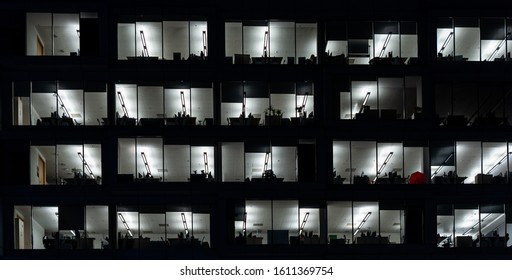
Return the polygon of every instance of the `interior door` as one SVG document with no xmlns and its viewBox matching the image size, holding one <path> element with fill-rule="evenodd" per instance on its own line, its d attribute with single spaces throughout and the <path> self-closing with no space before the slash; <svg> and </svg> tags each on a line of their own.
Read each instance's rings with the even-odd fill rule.
<svg viewBox="0 0 512 280">
<path fill-rule="evenodd" d="M 21 218 L 17 217 L 16 219 L 15 217 L 15 249 L 24 249 L 24 222 Z"/>
<path fill-rule="evenodd" d="M 43 44 L 41 39 L 38 35 L 37 37 L 36 44 L 37 44 L 36 48 L 37 54 L 37 56 L 44 56 L 44 44 Z"/>
<path fill-rule="evenodd" d="M 45 162 L 40 155 L 38 158 L 38 175 L 39 185 L 46 185 L 46 166 Z"/>
</svg>

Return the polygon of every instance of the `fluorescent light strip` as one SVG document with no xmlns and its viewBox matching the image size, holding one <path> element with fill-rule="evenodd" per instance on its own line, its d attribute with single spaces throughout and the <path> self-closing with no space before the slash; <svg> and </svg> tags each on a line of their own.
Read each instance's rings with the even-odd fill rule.
<svg viewBox="0 0 512 280">
<path fill-rule="evenodd" d="M 480 222 L 477 222 L 477 223 L 463 233 L 462 235 L 465 235 L 476 228 L 476 226 L 477 228 Z M 488 217 L 492 214 L 490 213 L 488 214 L 483 218 L 482 218 L 481 222 L 482 222 Z"/>
<path fill-rule="evenodd" d="M 506 41 L 508 36 L 512 33 L 508 32 L 504 39 L 501 41 L 493 52 L 488 59 L 488 61 L 492 61 L 497 53 Z"/>
<path fill-rule="evenodd" d="M 203 51 L 205 58 L 207 55 L 207 36 L 206 31 L 202 31 L 203 47 Z"/>
<path fill-rule="evenodd" d="M 366 104 L 369 99 L 371 93 L 369 92 L 367 92 L 363 100 L 361 107 L 359 111 L 359 113 L 363 113 L 363 110 Z"/>
<path fill-rule="evenodd" d="M 187 225 L 186 218 L 184 213 L 181 213 L 181 217 L 185 232 L 186 236 L 187 235 L 189 234 L 188 226 Z"/>
<path fill-rule="evenodd" d="M 205 174 L 208 174 L 209 172 L 208 161 L 208 157 L 207 152 L 204 152 L 203 154 L 203 158 L 204 164 Z"/>
<path fill-rule="evenodd" d="M 354 231 L 354 236 L 361 230 L 363 226 L 369 218 L 369 216 L 373 213 L 369 212 L 368 212 L 359 225 L 356 229 L 355 233 Z"/>
<path fill-rule="evenodd" d="M 185 96 L 183 91 L 180 91 L 180 95 L 182 108 L 182 113 L 183 117 L 186 116 L 186 107 Z"/>
<path fill-rule="evenodd" d="M 374 181 L 376 181 L 376 180 L 380 174 L 381 174 L 385 167 L 388 163 L 393 154 L 393 152 L 390 152 L 383 163 L 379 169 L 375 178 Z"/>
<path fill-rule="evenodd" d="M 265 31 L 264 37 L 263 52 L 263 56 L 266 57 L 267 57 L 268 40 L 268 31 Z"/>
<path fill-rule="evenodd" d="M 492 175 L 492 172 L 508 158 L 512 153 L 512 152 L 509 152 L 504 156 L 486 173 L 488 175 Z"/>
<path fill-rule="evenodd" d="M 118 91 L 117 94 L 120 101 L 121 106 L 124 113 L 124 116 L 129 117 L 127 109 L 124 102 L 124 99 L 120 91 Z"/>
<path fill-rule="evenodd" d="M 140 35 L 143 48 L 142 53 L 142 57 L 149 57 L 149 54 L 144 33 L 143 30 L 140 30 Z"/>
<path fill-rule="evenodd" d="M 392 34 L 392 32 L 389 32 L 386 38 L 382 49 L 379 55 L 380 58 L 383 57 L 385 50 L 386 49 L 388 44 L 390 40 L 390 38 Z"/>
<path fill-rule="evenodd" d="M 244 237 L 246 233 L 247 219 L 247 212 L 244 212 L 243 223 L 243 227 L 242 227 L 244 235 Z"/>
<path fill-rule="evenodd" d="M 149 166 L 146 156 L 144 152 L 141 152 L 141 156 L 145 166 L 147 173 L 147 175 L 151 175 L 150 167 Z"/>
<path fill-rule="evenodd" d="M 263 170 L 265 172 L 267 170 L 268 166 L 268 162 L 270 157 L 270 153 L 268 151 L 265 156 L 265 158 Z"/>
<path fill-rule="evenodd" d="M 63 102 L 59 94 L 57 93 L 56 95 L 60 104 L 59 106 L 63 109 L 67 117 L 71 117 L 71 116 L 68 111 Z"/>
<path fill-rule="evenodd" d="M 246 93 L 244 90 L 243 95 L 242 110 L 242 116 L 245 118 L 246 101 Z"/>
<path fill-rule="evenodd" d="M 309 212 L 306 212 L 300 228 L 299 235 L 302 234 L 305 227 L 305 226 L 310 214 Z"/>
<path fill-rule="evenodd" d="M 439 52 L 440 53 L 442 54 L 446 47 L 449 41 L 452 38 L 453 34 L 453 30 L 447 37 L 447 38 L 443 44 L 442 47 Z"/>
<path fill-rule="evenodd" d="M 453 156 L 453 152 L 452 152 L 435 171 L 431 177 L 432 180 L 444 166 L 451 158 Z"/>
<path fill-rule="evenodd" d="M 133 236 L 132 232 L 125 219 L 123 215 L 121 214 L 123 213 L 118 213 L 118 215 L 125 228 L 130 236 L 133 237 Z"/>
<path fill-rule="evenodd" d="M 92 178 L 95 179 L 95 177 L 92 171 L 86 161 L 81 152 L 77 152 L 78 155 L 87 171 Z"/>
</svg>

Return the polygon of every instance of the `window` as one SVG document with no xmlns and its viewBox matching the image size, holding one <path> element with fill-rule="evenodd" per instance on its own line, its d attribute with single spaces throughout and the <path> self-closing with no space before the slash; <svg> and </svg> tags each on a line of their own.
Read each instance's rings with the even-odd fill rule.
<svg viewBox="0 0 512 280">
<path fill-rule="evenodd" d="M 98 205 L 88 205 L 84 206 L 78 205 L 44 206 L 19 205 L 14 205 L 14 229 L 15 241 L 14 245 L 15 249 L 31 249 L 42 250 L 65 249 L 105 249 L 109 239 L 108 235 L 109 231 L 108 224 L 108 206 Z"/>
<path fill-rule="evenodd" d="M 211 241 L 210 224 L 210 216 L 208 207 L 202 206 L 153 205 L 117 205 L 117 241 L 118 249 L 126 250 L 135 249 L 157 249 L 180 250 L 193 248 L 200 249 L 206 249 L 210 248 Z"/>
<path fill-rule="evenodd" d="M 508 205 L 494 203 L 492 204 L 468 204 L 437 204 L 437 247 L 443 248 L 480 247 L 506 247 L 509 242 L 509 231 L 510 227 L 505 215 L 509 212 Z"/>
<path fill-rule="evenodd" d="M 150 138 L 120 138 L 118 141 L 118 152 L 119 157 L 118 166 L 118 181 L 123 183 L 136 182 L 142 183 L 147 182 L 209 182 L 214 180 L 215 172 L 215 145 L 205 142 L 195 142 L 191 144 L 190 141 L 182 141 L 174 139 Z"/>
<path fill-rule="evenodd" d="M 107 125 L 109 122 L 107 115 L 107 94 L 106 83 L 90 81 L 85 82 L 69 81 L 34 81 L 30 82 L 14 82 L 13 89 L 13 125 L 18 126 L 28 125 L 41 126 L 92 126 Z"/>
<path fill-rule="evenodd" d="M 225 48 L 226 62 L 237 64 L 317 64 L 317 23 L 285 21 L 263 21 L 225 22 Z"/>
<path fill-rule="evenodd" d="M 208 55 L 208 38 L 207 25 L 206 21 L 162 21 L 159 17 L 147 16 L 141 16 L 135 20 L 126 18 L 117 24 L 118 38 L 118 60 L 132 60 L 136 59 L 151 60 L 171 60 L 175 61 L 188 60 L 206 60 Z"/>
<path fill-rule="evenodd" d="M 413 76 L 407 76 L 405 77 L 380 77 L 373 81 L 352 80 L 348 84 L 340 86 L 339 99 L 339 114 L 340 119 L 367 120 L 409 120 L 422 118 L 422 88 L 421 77 Z"/>
<path fill-rule="evenodd" d="M 38 143 L 32 142 L 30 149 L 30 179 L 31 185 L 98 185 L 102 183 L 101 145 L 96 143 L 60 143 L 56 144 L 46 143 Z"/>
<path fill-rule="evenodd" d="M 211 83 L 194 82 L 190 84 L 178 82 L 168 82 L 164 85 L 160 84 L 148 85 L 139 85 L 131 83 L 122 83 L 116 84 L 116 114 L 118 126 L 153 126 L 176 125 L 213 125 L 213 88 Z"/>
<path fill-rule="evenodd" d="M 314 84 L 308 81 L 300 82 L 271 82 L 271 83 L 251 81 L 244 82 L 226 82 L 221 84 L 221 125 L 249 126 L 268 125 L 277 126 L 284 125 L 310 125 L 314 123 Z"/>
<path fill-rule="evenodd" d="M 510 60 L 511 37 L 512 27 L 510 20 L 505 18 L 469 18 L 458 17 L 454 18 L 439 18 L 437 26 L 437 53 L 438 61 L 506 61 Z"/>
<path fill-rule="evenodd" d="M 98 55 L 98 44 L 99 40 L 98 35 L 97 14 L 84 12 L 82 13 L 27 13 L 26 28 L 27 26 L 26 43 L 26 54 L 30 56 L 67 56 Z"/>
<path fill-rule="evenodd" d="M 410 182 L 412 176 L 416 173 L 426 174 L 427 166 L 426 161 L 429 159 L 424 155 L 428 152 L 428 148 L 424 143 L 406 142 L 402 143 L 366 141 L 349 141 L 335 140 L 333 143 L 333 184 L 396 184 L 419 183 L 425 184 L 428 181 L 418 182 L 414 181 Z"/>
</svg>

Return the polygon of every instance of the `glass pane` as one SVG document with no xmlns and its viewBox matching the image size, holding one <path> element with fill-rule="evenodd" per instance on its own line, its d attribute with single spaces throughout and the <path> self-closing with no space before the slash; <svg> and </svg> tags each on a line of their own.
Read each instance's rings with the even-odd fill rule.
<svg viewBox="0 0 512 280">
<path fill-rule="evenodd" d="M 299 220 L 300 224 L 299 231 L 301 240 L 300 244 L 325 244 L 325 240 L 321 240 L 320 225 L 320 210 L 317 208 L 299 208 Z"/>
<path fill-rule="evenodd" d="M 138 117 L 138 110 L 137 103 L 138 105 L 137 96 L 137 86 L 133 84 L 116 84 L 116 120 L 117 125 L 126 126 L 134 126 Z"/>
<path fill-rule="evenodd" d="M 132 211 L 118 211 L 117 214 L 117 239 L 119 249 L 128 249 L 139 248 L 139 213 Z"/>
<path fill-rule="evenodd" d="M 428 162 L 425 161 L 428 160 L 428 156 L 424 156 L 428 154 L 428 148 L 424 147 L 404 147 L 404 177 L 408 177 L 408 183 L 412 183 L 419 184 L 423 183 L 424 184 L 428 182 L 426 176 L 426 167 L 428 166 Z M 412 177 L 411 175 L 416 172 L 420 172 L 424 175 L 421 177 Z M 424 180 L 417 181 L 416 178 L 420 179 L 424 178 Z"/>
<path fill-rule="evenodd" d="M 80 41 L 79 32 L 80 28 L 79 23 L 79 14 L 53 14 L 53 20 L 54 56 L 62 56 L 79 55 L 80 51 Z"/>
<path fill-rule="evenodd" d="M 145 57 L 161 59 L 162 57 L 162 22 L 137 22 L 136 25 L 135 35 L 136 45 L 136 56 L 141 57 Z"/>
<path fill-rule="evenodd" d="M 296 165 L 297 157 L 296 159 L 297 154 L 296 147 L 281 147 L 273 146 L 271 150 L 272 155 L 271 158 L 272 165 L 272 169 L 277 178 L 278 181 L 297 181 L 297 169 Z"/>
<path fill-rule="evenodd" d="M 355 119 L 371 120 L 375 120 L 379 118 L 377 91 L 377 82 L 373 81 L 353 81 L 351 90 L 352 94 L 352 102 L 353 114 L 355 114 Z"/>
<path fill-rule="evenodd" d="M 27 35 L 26 39 L 27 43 L 26 55 L 43 56 L 49 56 L 53 55 L 53 39 L 52 18 L 52 14 L 48 13 L 27 13 Z"/>
<path fill-rule="evenodd" d="M 138 86 L 138 109 L 139 125 L 145 126 L 158 125 L 163 125 L 165 121 L 163 113 L 164 113 L 163 96 L 163 87 L 155 86 Z"/>
<path fill-rule="evenodd" d="M 455 239 L 454 236 L 454 218 L 453 213 L 447 214 L 449 213 L 437 214 L 437 247 L 444 248 L 450 248 L 454 246 Z M 451 205 L 449 205 L 451 211 L 453 210 Z"/>
<path fill-rule="evenodd" d="M 109 249 L 110 247 L 109 233 L 108 206 L 85 206 L 86 226 L 86 244 L 85 248 L 90 249 Z"/>
<path fill-rule="evenodd" d="M 56 158 L 56 150 L 55 146 L 31 146 L 30 151 L 31 158 L 30 163 L 30 179 L 32 185 L 40 185 L 57 184 L 57 180 L 58 178 L 56 170 L 57 165 Z"/>
<path fill-rule="evenodd" d="M 84 125 L 84 99 L 83 90 L 63 90 L 59 89 L 57 98 L 59 106 L 59 112 L 62 118 L 60 125 Z"/>
<path fill-rule="evenodd" d="M 243 54 L 249 55 L 250 58 L 259 58 L 268 56 L 268 36 L 268 30 L 269 32 L 268 26 L 243 26 Z M 235 59 L 235 63 L 237 63 L 236 58 Z M 267 55 L 265 56 L 265 50 Z"/>
<path fill-rule="evenodd" d="M 447 58 L 449 59 L 453 59 L 454 53 L 454 49 L 453 28 L 438 28 L 437 31 L 437 45 L 438 59 Z"/>
<path fill-rule="evenodd" d="M 483 170 L 483 174 L 479 176 L 481 181 L 475 183 L 491 184 L 506 184 L 507 172 L 507 160 L 510 154 L 507 150 L 507 144 L 504 142 L 500 143 L 482 142 L 483 157 L 482 164 Z"/>
<path fill-rule="evenodd" d="M 166 228 L 165 213 L 140 213 L 140 227 L 141 235 L 139 238 L 140 248 L 165 248 L 166 244 Z"/>
<path fill-rule="evenodd" d="M 352 216 L 352 202 L 348 201 L 343 201 L 339 202 L 333 201 L 327 201 L 327 221 L 329 244 L 351 244 L 352 242 L 353 219 Z"/>
<path fill-rule="evenodd" d="M 402 222 L 404 217 L 404 211 L 398 210 L 380 210 L 380 236 L 385 238 L 387 237 L 389 241 L 389 244 L 402 244 L 404 241 L 404 237 L 402 234 L 405 226 Z"/>
<path fill-rule="evenodd" d="M 245 177 L 244 176 L 244 166 L 240 163 L 244 162 L 244 143 L 229 143 L 225 142 L 221 144 L 222 150 L 222 182 L 243 182 Z"/>
<path fill-rule="evenodd" d="M 299 58 L 302 57 L 309 58 L 312 64 L 316 64 L 318 63 L 317 59 L 318 55 L 317 46 L 317 23 L 296 23 L 296 44 L 297 52 L 296 56 Z M 346 42 L 345 45 L 344 51 L 346 48 Z"/>
<path fill-rule="evenodd" d="M 378 99 L 381 119 L 390 120 L 403 119 L 404 101 L 404 82 L 403 78 L 378 78 L 378 93 L 379 97 Z"/>
<path fill-rule="evenodd" d="M 225 55 L 229 63 L 237 63 L 242 64 L 243 60 L 235 61 L 235 56 L 237 55 L 242 58 L 242 22 L 225 22 Z"/>
<path fill-rule="evenodd" d="M 138 138 L 137 141 L 136 162 L 137 160 L 137 177 L 136 181 L 141 182 L 161 182 L 162 180 L 164 171 L 163 166 L 163 146 L 162 139 L 158 138 Z"/>
<path fill-rule="evenodd" d="M 118 141 L 118 180 L 122 180 L 125 182 L 133 182 L 135 177 L 136 171 L 136 156 L 135 143 L 135 139 L 127 138 L 120 138 Z"/>
<path fill-rule="evenodd" d="M 455 36 L 455 52 L 454 61 L 480 61 L 480 27 L 455 27 L 454 38 Z"/>
<path fill-rule="evenodd" d="M 351 93 L 349 92 L 340 92 L 340 119 L 352 119 L 355 117 L 355 113 L 352 111 L 351 100 Z"/>
<path fill-rule="evenodd" d="M 455 247 L 474 247 L 473 240 L 476 239 L 475 233 L 477 233 L 480 226 L 479 219 L 479 213 L 478 209 L 455 209 Z M 475 238 L 472 237 L 475 236 Z"/>
<path fill-rule="evenodd" d="M 31 216 L 32 206 L 18 206 L 17 204 L 14 208 L 14 249 L 32 249 L 32 221 Z M 44 247 L 45 240 L 41 239 L 35 240 L 38 248 Z M 41 242 L 44 244 L 41 247 Z M 51 241 L 48 241 L 45 243 L 49 243 Z M 33 224 L 35 226 L 41 226 Z"/>
<path fill-rule="evenodd" d="M 204 248 L 209 248 L 211 243 L 211 237 L 210 239 L 211 234 L 210 229 L 210 214 L 206 213 L 193 213 L 192 216 L 192 221 L 193 237 L 194 237 L 200 242 L 199 244 Z"/>
<path fill-rule="evenodd" d="M 422 99 L 422 84 L 421 77 L 413 76 L 406 76 L 405 79 L 405 87 L 404 91 L 405 101 L 405 119 L 421 119 L 422 115 L 422 106 L 423 108 Z"/>
<path fill-rule="evenodd" d="M 58 184 L 67 185 L 75 185 L 82 184 L 86 178 L 91 177 L 84 170 L 84 164 L 82 160 L 82 156 L 84 153 L 82 145 L 57 145 L 57 157 L 58 169 L 57 171 L 59 180 Z"/>
<path fill-rule="evenodd" d="M 136 40 L 135 23 L 119 23 L 117 27 L 117 32 L 118 54 L 118 60 L 122 60 L 135 57 L 136 55 L 135 44 Z"/>
<path fill-rule="evenodd" d="M 208 122 L 208 118 L 213 124 L 214 110 L 214 100 L 213 102 L 214 97 L 212 88 L 192 88 L 190 92 L 190 98 L 191 108 L 190 112 L 191 116 L 196 118 L 198 124 L 202 124 L 206 125 Z"/>
<path fill-rule="evenodd" d="M 31 114 L 32 124 L 44 126 L 54 126 L 59 125 L 58 122 L 59 115 L 57 110 L 58 106 L 57 101 L 57 95 L 54 93 L 42 93 L 38 92 L 36 93 L 32 93 L 31 98 Z"/>
<path fill-rule="evenodd" d="M 212 181 L 215 177 L 215 157 L 214 150 L 215 150 L 213 146 L 191 146 L 191 156 L 190 158 L 192 174 L 191 172 L 191 181 Z M 192 175 L 197 175 L 193 177 Z"/>
<path fill-rule="evenodd" d="M 84 114 L 85 121 L 85 125 L 91 126 L 98 125 L 108 125 L 107 108 L 107 92 L 85 92 L 84 97 L 85 95 L 85 116 Z"/>
<path fill-rule="evenodd" d="M 352 174 L 350 160 L 350 141 L 333 141 L 333 178 L 334 176 L 333 183 L 336 184 L 350 184 L 351 182 Z"/>
<path fill-rule="evenodd" d="M 351 169 L 353 173 L 353 184 L 369 184 L 375 178 L 377 173 L 376 150 L 376 143 L 372 141 L 353 141 L 351 144 Z"/>
<path fill-rule="evenodd" d="M 377 158 L 377 165 L 378 167 L 376 179 L 373 183 L 382 184 L 401 184 L 405 183 L 403 176 L 403 163 L 404 156 L 402 143 L 378 143 L 377 148 L 378 157 Z"/>
<path fill-rule="evenodd" d="M 190 24 L 190 55 L 189 60 L 198 59 L 205 59 L 208 55 L 208 40 L 207 21 L 191 21 Z"/>
<path fill-rule="evenodd" d="M 269 238 L 269 234 L 272 234 L 273 225 L 272 224 L 272 201 L 260 201 L 252 200 L 250 201 L 246 201 L 246 221 L 239 221 L 235 222 L 235 229 L 240 235 L 240 231 L 245 238 L 246 236 L 246 244 L 250 245 L 267 244 L 271 244 Z M 243 234 L 245 226 L 245 235 Z"/>
<path fill-rule="evenodd" d="M 483 207 L 480 214 L 481 228 L 480 243 L 480 247 L 506 247 L 507 240 L 506 239 L 506 233 L 505 214 L 503 211 L 503 205 L 488 205 L 487 207 Z M 474 233 L 474 236 L 478 237 L 478 231 Z M 488 209 L 490 208 L 497 208 L 495 209 Z"/>
<path fill-rule="evenodd" d="M 378 211 L 379 209 L 378 202 L 354 202 L 353 207 L 353 236 L 354 244 L 389 244 L 389 236 L 380 236 L 379 225 L 379 218 Z"/>
<path fill-rule="evenodd" d="M 172 121 L 168 119 L 167 125 L 174 124 L 180 124 L 179 120 L 188 115 L 190 117 L 192 109 L 191 100 L 191 89 L 171 89 L 165 88 L 165 109 L 166 117 L 173 119 Z"/>
<path fill-rule="evenodd" d="M 191 172 L 190 171 L 190 145 L 164 145 L 164 181 L 169 182 L 186 182 L 189 180 Z"/>
<path fill-rule="evenodd" d="M 33 249 L 51 249 L 60 248 L 59 243 L 62 239 L 59 237 L 58 226 L 58 207 L 44 206 L 40 207 L 36 206 L 32 208 L 32 232 L 31 232 L 33 243 Z"/>
<path fill-rule="evenodd" d="M 189 22 L 185 21 L 163 21 L 163 36 L 164 58 L 166 60 L 183 60 L 188 57 L 189 52 L 190 48 L 189 41 Z"/>
<path fill-rule="evenodd" d="M 456 143 L 456 171 L 459 178 L 466 178 L 461 182 L 468 184 L 480 183 L 481 179 L 477 177 L 477 174 L 482 174 L 482 157 L 481 142 L 464 142 L 460 141 Z"/>
<path fill-rule="evenodd" d="M 84 184 L 102 184 L 102 171 L 101 148 L 101 144 L 84 144 L 83 150 L 83 162 L 85 178 Z"/>
<path fill-rule="evenodd" d="M 275 62 L 283 63 L 283 58 L 291 57 L 295 57 L 295 24 L 292 22 L 270 22 L 270 40 L 268 52 L 268 56 L 276 58 Z"/>
<path fill-rule="evenodd" d="M 272 208 L 272 223 L 273 227 L 272 231 L 269 231 L 268 234 L 269 244 L 290 244 L 290 238 L 293 237 L 297 238 L 299 234 L 299 212 L 298 201 L 273 201 Z"/>
</svg>

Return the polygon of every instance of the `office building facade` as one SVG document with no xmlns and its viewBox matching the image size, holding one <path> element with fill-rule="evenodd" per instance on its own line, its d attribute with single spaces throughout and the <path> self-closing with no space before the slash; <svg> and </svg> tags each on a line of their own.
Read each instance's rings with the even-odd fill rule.
<svg viewBox="0 0 512 280">
<path fill-rule="evenodd" d="M 511 92 L 512 9 L 503 3 L 460 8 L 461 3 L 423 3 L 416 1 L 389 3 L 343 3 L 345 9 L 333 9 L 333 3 L 321 2 L 312 7 L 283 2 L 253 6 L 231 1 L 182 3 L 122 1 L 67 3 L 48 1 L 7 2 L 0 6 L 0 20 L 5 29 L 1 58 L 1 102 L 0 149 L 2 157 L 0 200 L 0 257 L 7 259 L 73 258 L 78 259 L 275 259 L 355 259 L 510 258 L 512 206 L 510 186 L 512 181 Z"/>
</svg>

